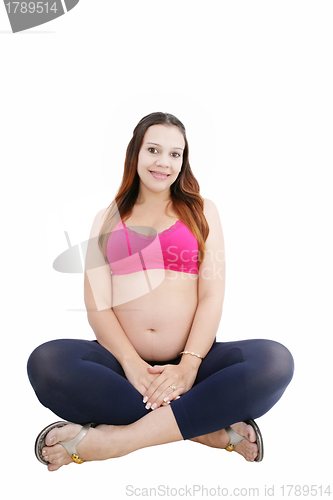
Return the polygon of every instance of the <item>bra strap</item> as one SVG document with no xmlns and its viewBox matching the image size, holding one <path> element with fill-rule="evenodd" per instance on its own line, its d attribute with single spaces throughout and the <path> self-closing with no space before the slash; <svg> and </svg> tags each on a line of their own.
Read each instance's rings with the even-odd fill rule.
<svg viewBox="0 0 333 500">
<path fill-rule="evenodd" d="M 122 222 L 123 226 L 125 230 L 126 237 L 127 243 L 129 253 L 130 257 L 132 254 L 130 246 L 129 238 L 126 225 L 125 225 L 123 221 Z"/>
</svg>

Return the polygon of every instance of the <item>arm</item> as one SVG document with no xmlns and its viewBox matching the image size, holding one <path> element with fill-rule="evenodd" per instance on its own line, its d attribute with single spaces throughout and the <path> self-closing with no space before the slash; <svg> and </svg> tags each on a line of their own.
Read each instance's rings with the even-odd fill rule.
<svg viewBox="0 0 333 500">
<path fill-rule="evenodd" d="M 157 376 L 148 373 L 147 369 L 150 365 L 143 360 L 138 354 L 130 341 L 111 308 L 112 301 L 111 292 L 111 274 L 109 264 L 106 264 L 98 245 L 98 235 L 103 222 L 103 214 L 104 210 L 101 210 L 96 216 L 92 226 L 88 244 L 85 262 L 84 289 L 84 299 L 87 312 L 88 321 L 94 332 L 98 343 L 114 355 L 124 370 L 126 377 L 142 395 Z"/>
<path fill-rule="evenodd" d="M 204 211 L 210 230 L 206 243 L 206 250 L 199 269 L 198 286 L 198 304 L 190 332 L 184 350 L 198 354 L 204 358 L 213 344 L 221 318 L 225 291 L 225 251 L 223 233 L 218 211 L 214 203 L 205 198 Z M 183 354 L 180 363 L 176 365 L 168 365 L 149 368 L 149 373 L 160 373 L 161 377 L 155 381 L 145 394 L 147 401 L 158 406 L 166 397 L 172 399 L 186 392 L 192 387 L 202 360 L 189 354 Z M 175 385 L 178 389 L 172 393 L 169 385 Z"/>
<path fill-rule="evenodd" d="M 223 233 L 218 211 L 215 205 L 212 201 L 205 199 L 204 213 L 210 228 L 210 232 L 206 241 L 206 250 L 203 261 L 200 266 L 199 270 L 198 287 L 198 305 L 189 336 L 184 351 L 195 352 L 204 358 L 212 346 L 221 319 L 222 313 L 225 290 L 225 250 Z M 200 367 L 200 360 L 194 356 L 188 355 L 182 355 L 181 364 L 192 365 L 195 367 Z"/>
</svg>

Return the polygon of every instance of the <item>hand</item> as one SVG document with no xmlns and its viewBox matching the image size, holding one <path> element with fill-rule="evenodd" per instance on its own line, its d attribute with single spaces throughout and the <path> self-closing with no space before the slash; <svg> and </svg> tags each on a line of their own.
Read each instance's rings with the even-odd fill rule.
<svg viewBox="0 0 333 500">
<path fill-rule="evenodd" d="M 151 384 L 148 389 L 144 394 L 143 402 L 146 403 L 146 408 L 155 409 L 162 405 L 166 405 L 179 396 L 187 392 L 192 387 L 196 377 L 198 368 L 193 366 L 190 366 L 180 363 L 177 365 L 157 365 L 148 368 L 148 373 L 159 375 Z M 169 386 L 176 386 L 175 391 Z"/>
<path fill-rule="evenodd" d="M 159 375 L 153 373 L 149 373 L 148 369 L 153 368 L 149 364 L 140 358 L 135 360 L 131 360 L 128 364 L 123 364 L 122 367 L 125 373 L 127 379 L 143 396 L 147 391 L 147 390 Z"/>
</svg>

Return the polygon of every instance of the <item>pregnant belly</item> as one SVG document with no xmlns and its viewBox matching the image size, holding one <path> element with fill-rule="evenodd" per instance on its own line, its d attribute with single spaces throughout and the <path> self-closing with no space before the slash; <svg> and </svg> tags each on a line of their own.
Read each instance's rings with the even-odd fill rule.
<svg viewBox="0 0 333 500">
<path fill-rule="evenodd" d="M 163 280 L 159 285 L 138 297 L 132 300 L 127 301 L 113 307 L 113 311 L 125 332 L 140 356 L 147 361 L 166 361 L 176 358 L 184 348 L 189 334 L 197 306 L 197 275 L 172 271 L 166 271 Z M 113 294 L 116 298 L 124 295 L 124 286 L 134 288 L 143 277 L 144 271 L 130 275 L 113 277 Z M 149 275 L 154 279 L 153 273 Z"/>
</svg>

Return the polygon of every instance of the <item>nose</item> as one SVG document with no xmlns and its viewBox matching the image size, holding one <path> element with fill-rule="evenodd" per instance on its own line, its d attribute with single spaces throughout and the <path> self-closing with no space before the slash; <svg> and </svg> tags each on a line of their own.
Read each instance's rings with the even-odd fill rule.
<svg viewBox="0 0 333 500">
<path fill-rule="evenodd" d="M 160 155 L 158 159 L 156 161 L 156 165 L 158 166 L 165 167 L 169 167 L 170 165 L 170 160 L 168 156 L 166 155 Z"/>
</svg>

